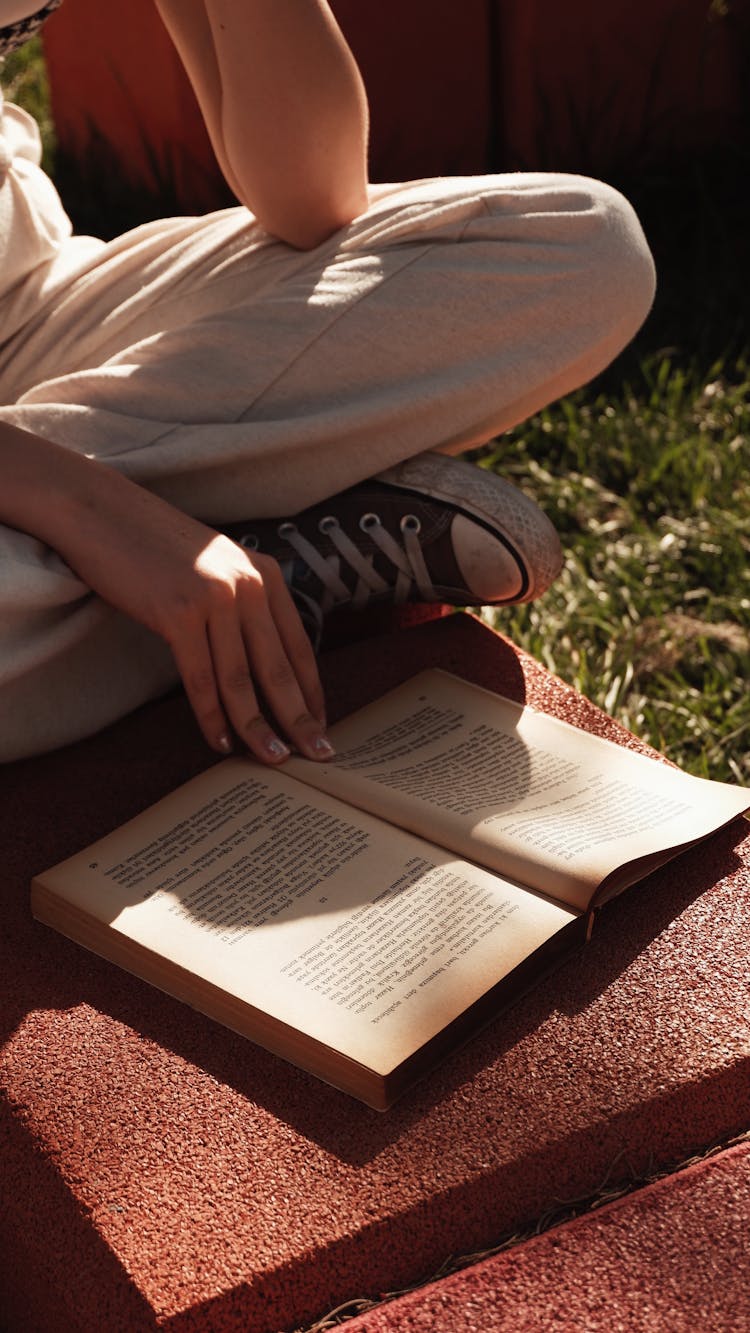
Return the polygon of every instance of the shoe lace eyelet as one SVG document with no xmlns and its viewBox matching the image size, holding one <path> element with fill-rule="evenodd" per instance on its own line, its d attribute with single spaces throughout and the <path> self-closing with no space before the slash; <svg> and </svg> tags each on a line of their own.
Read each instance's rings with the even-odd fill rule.
<svg viewBox="0 0 750 1333">
<path fill-rule="evenodd" d="M 243 548 L 252 551 L 257 551 L 259 548 L 259 538 L 254 534 L 250 533 L 242 536 L 238 544 Z"/>
<path fill-rule="evenodd" d="M 400 527 L 402 531 L 409 531 L 418 534 L 421 530 L 421 521 L 415 514 L 405 514 L 400 521 Z"/>
<path fill-rule="evenodd" d="M 325 534 L 340 526 L 337 518 L 333 515 L 327 515 L 319 520 L 318 528 L 321 533 Z"/>
<path fill-rule="evenodd" d="M 277 531 L 278 537 L 285 538 L 297 532 L 297 527 L 292 521 L 285 521 L 278 526 Z"/>
<path fill-rule="evenodd" d="M 381 526 L 381 521 L 378 515 L 372 512 L 368 512 L 361 516 L 359 520 L 359 525 L 360 529 L 366 532 L 377 526 Z"/>
</svg>

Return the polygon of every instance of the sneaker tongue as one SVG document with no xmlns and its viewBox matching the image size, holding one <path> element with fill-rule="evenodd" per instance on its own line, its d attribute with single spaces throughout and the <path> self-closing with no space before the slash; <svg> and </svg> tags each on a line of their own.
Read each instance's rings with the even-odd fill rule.
<svg viewBox="0 0 750 1333">
<path fill-rule="evenodd" d="M 507 601 L 521 595 L 523 588 L 523 581 L 517 561 L 495 535 L 459 513 L 453 520 L 451 527 L 452 545 L 459 574 L 460 585 L 466 587 L 479 605 Z"/>
<path fill-rule="evenodd" d="M 302 623 L 316 653 L 320 646 L 323 628 L 323 615 L 317 601 L 308 596 L 298 588 L 292 588 L 291 594 Z"/>
</svg>

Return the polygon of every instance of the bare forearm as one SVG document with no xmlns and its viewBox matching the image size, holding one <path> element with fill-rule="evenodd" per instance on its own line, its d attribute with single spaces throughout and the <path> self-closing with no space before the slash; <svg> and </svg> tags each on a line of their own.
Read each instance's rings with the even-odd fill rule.
<svg viewBox="0 0 750 1333">
<path fill-rule="evenodd" d="M 117 587 L 118 567 L 130 548 L 137 547 L 148 531 L 163 535 L 164 557 L 180 530 L 193 522 L 155 495 L 104 464 L 38 436 L 5 423 L 0 423 L 0 522 L 31 535 L 56 551 L 89 588 L 159 633 L 158 617 L 142 596 L 142 606 L 132 606 Z"/>
<path fill-rule="evenodd" d="M 87 541 L 87 517 L 119 503 L 124 506 L 147 497 L 145 492 L 110 468 L 36 435 L 6 423 L 0 423 L 0 522 L 32 535 L 55 549 L 71 564 L 75 564 L 76 548 Z"/>
<path fill-rule="evenodd" d="M 325 0 L 156 0 L 157 7 L 177 46 L 198 97 L 219 161 L 232 187 L 268 230 L 300 248 L 310 248 L 365 209 L 367 200 L 367 107 L 364 87 L 352 55 Z"/>
<path fill-rule="evenodd" d="M 36 537 L 57 551 L 88 587 L 112 606 L 161 637 L 170 647 L 197 719 L 208 742 L 221 752 L 231 747 L 231 726 L 261 761 L 280 763 L 290 752 L 259 711 L 254 682 L 258 682 L 283 730 L 305 756 L 324 760 L 332 752 L 323 737 L 324 699 L 313 654 L 277 563 L 267 557 L 253 557 L 231 541 L 106 466 L 0 422 L 0 522 Z"/>
</svg>

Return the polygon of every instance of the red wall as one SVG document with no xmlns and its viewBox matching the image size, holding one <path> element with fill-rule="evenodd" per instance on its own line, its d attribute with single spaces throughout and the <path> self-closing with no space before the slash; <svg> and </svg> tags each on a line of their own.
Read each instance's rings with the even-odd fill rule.
<svg viewBox="0 0 750 1333">
<path fill-rule="evenodd" d="M 167 33 L 151 0 L 67 0 L 44 28 L 44 43 L 58 144 L 68 158 L 84 160 L 90 148 L 104 145 L 107 152 L 94 151 L 95 170 L 122 176 L 128 184 L 156 190 L 157 185 L 169 180 L 175 196 L 198 210 L 213 207 L 218 185 L 218 171 L 195 99 Z"/>
<path fill-rule="evenodd" d="M 747 136 L 750 105 L 750 0 L 571 0 L 491 0 L 496 31 L 496 111 L 501 149 L 506 165 L 512 169 L 543 168 L 578 171 L 607 176 L 694 153 Z"/>
<path fill-rule="evenodd" d="M 376 180 L 499 169 L 571 169 L 617 180 L 620 175 L 739 139 L 748 142 L 750 0 L 489 0 L 332 0 L 365 75 L 372 108 L 371 175 Z M 151 0 L 67 0 L 44 30 L 57 136 L 67 159 L 94 160 L 96 171 L 122 175 L 124 185 L 160 190 L 186 212 L 214 207 L 227 199 L 193 96 Z"/>
</svg>

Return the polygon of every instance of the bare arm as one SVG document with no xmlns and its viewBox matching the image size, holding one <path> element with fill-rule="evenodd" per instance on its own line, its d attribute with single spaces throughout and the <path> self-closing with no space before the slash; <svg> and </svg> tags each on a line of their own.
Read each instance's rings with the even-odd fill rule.
<svg viewBox="0 0 750 1333">
<path fill-rule="evenodd" d="M 268 764 L 280 762 L 289 754 L 260 712 L 254 685 L 261 687 L 284 733 L 308 758 L 328 758 L 323 738 L 324 704 L 315 659 L 276 562 L 267 557 L 251 556 L 227 539 L 104 465 L 2 422 L 0 426 L 0 522 L 35 536 L 57 551 L 87 586 L 116 608 L 163 638 L 171 648 L 194 713 L 209 744 L 221 752 L 229 749 L 231 726 L 257 757 Z"/>
<path fill-rule="evenodd" d="M 255 686 L 262 690 L 283 734 L 309 758 L 326 758 L 323 696 L 314 657 L 276 561 L 241 550 L 227 539 L 104 465 L 3 423 L 0 428 L 0 521 L 38 538 L 56 550 L 91 590 L 168 642 L 205 739 L 217 749 L 226 749 L 231 726 L 258 757 L 273 764 L 287 752 L 259 710 Z M 219 160 L 236 192 L 268 230 L 301 249 L 314 246 L 366 207 L 367 108 L 361 78 L 326 0 L 155 0 L 193 80 Z"/>
<path fill-rule="evenodd" d="M 357 66 L 326 0 L 154 0 L 175 43 L 196 92 L 219 163 L 235 193 L 269 231 L 298 248 L 312 248 L 367 207 L 367 101 Z"/>
</svg>

